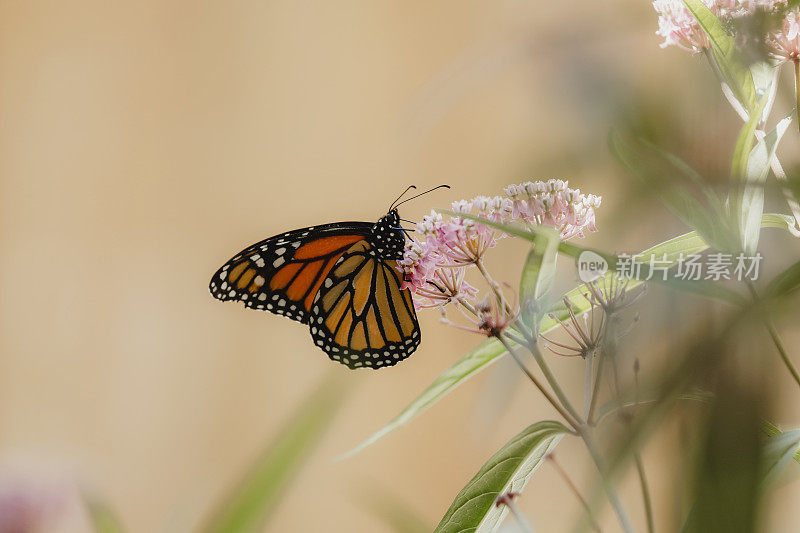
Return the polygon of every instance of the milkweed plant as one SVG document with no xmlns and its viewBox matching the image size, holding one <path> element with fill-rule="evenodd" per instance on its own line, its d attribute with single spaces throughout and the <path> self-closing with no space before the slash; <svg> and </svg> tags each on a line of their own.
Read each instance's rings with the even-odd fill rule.
<svg viewBox="0 0 800 533">
<path fill-rule="evenodd" d="M 729 185 L 722 194 L 680 157 L 646 141 L 613 131 L 608 139 L 612 153 L 633 178 L 659 192 L 660 200 L 692 230 L 635 254 L 609 253 L 578 244 L 595 230 L 602 197 L 570 188 L 567 180 L 549 179 L 510 185 L 496 195 L 455 201 L 448 210 L 433 210 L 418 223 L 399 264 L 418 311 L 438 313 L 443 324 L 460 333 L 486 336 L 484 343 L 451 366 L 394 419 L 350 453 L 355 453 L 408 422 L 500 357 L 510 357 L 553 410 L 554 420 L 533 421 L 483 464 L 455 497 L 435 532 L 495 531 L 510 511 L 522 531 L 532 531 L 537 517 L 526 517 L 514 503 L 540 464 L 551 462 L 584 507 L 578 526 L 600 531 L 597 509 L 603 500 L 611 506 L 621 531 L 655 530 L 657 522 L 642 449 L 652 428 L 678 400 L 709 406 L 705 423 L 712 429 L 696 453 L 725 454 L 716 441 L 727 431 L 736 432 L 730 464 L 707 459 L 698 469 L 683 516 L 670 520 L 685 531 L 754 531 L 759 528 L 759 495 L 790 461 L 800 462 L 800 430 L 783 430 L 766 419 L 756 391 L 748 396 L 729 354 L 739 351 L 735 333 L 755 319 L 770 344 L 759 351 L 779 362 L 800 390 L 800 377 L 774 323 L 773 314 L 800 284 L 800 262 L 796 262 L 764 284 L 759 282 L 764 256 L 758 242 L 763 227 L 782 228 L 790 240 L 800 236 L 800 208 L 796 188 L 778 159 L 777 147 L 798 110 L 772 121 L 771 112 L 780 87 L 779 72 L 790 63 L 796 80 L 793 101 L 800 101 L 800 15 L 796 2 L 747 0 L 653 0 L 662 45 L 704 56 L 719 82 L 722 95 L 743 122 L 733 147 Z M 726 304 L 729 313 L 723 326 L 710 326 L 706 334 L 687 333 L 684 355 L 666 375 L 640 386 L 641 357 L 625 357 L 625 337 L 636 325 L 648 284 Z M 564 437 L 581 439 L 601 480 L 598 490 L 576 487 L 552 453 Z M 531 245 L 518 283 L 496 280 L 487 261 L 505 239 L 519 239 Z M 575 364 L 583 364 L 583 391 L 567 391 L 551 367 L 551 357 L 572 357 Z M 575 262 L 581 284 L 557 297 L 551 293 L 556 272 L 566 269 L 559 256 Z M 640 510 L 621 497 L 617 486 L 627 465 L 632 465 L 641 491 Z M 765 189 L 772 175 L 782 195 L 786 213 L 764 213 Z M 601 424 L 610 418 L 622 422 L 621 438 L 602 443 Z M 612 390 L 612 399 L 599 400 L 604 389 Z"/>
</svg>

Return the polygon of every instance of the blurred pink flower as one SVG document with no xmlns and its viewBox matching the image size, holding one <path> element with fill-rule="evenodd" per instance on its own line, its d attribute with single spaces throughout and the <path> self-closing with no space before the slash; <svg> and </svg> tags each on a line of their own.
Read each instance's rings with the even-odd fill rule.
<svg viewBox="0 0 800 533">
<path fill-rule="evenodd" d="M 58 516 L 64 509 L 69 496 L 65 488 L 58 486 L 46 486 L 28 479 L 14 478 L 5 478 L 0 485 L 0 533 L 25 533 L 39 531 Z"/>
<path fill-rule="evenodd" d="M 769 48 L 770 54 L 773 58 L 781 62 L 790 60 L 795 61 L 800 57 L 800 10 L 795 8 L 787 10 L 778 30 L 769 34 L 766 38 L 766 42 Z"/>
<path fill-rule="evenodd" d="M 660 47 L 676 46 L 689 52 L 696 53 L 708 48 L 710 44 L 707 36 L 694 17 L 682 0 L 653 0 L 653 6 L 658 15 L 658 29 L 655 33 L 665 39 Z M 738 4 L 737 0 L 703 0 L 707 7 L 719 18 L 724 22 L 737 10 Z"/>
<path fill-rule="evenodd" d="M 780 20 L 777 29 L 757 38 L 766 42 L 770 56 L 780 62 L 800 59 L 800 10 L 796 7 L 790 9 L 788 0 L 702 0 L 723 23 L 728 24 L 736 20 L 755 15 L 760 12 L 779 16 Z M 710 46 L 707 36 L 682 0 L 653 0 L 653 6 L 658 15 L 659 28 L 656 33 L 665 39 L 661 47 L 675 46 L 694 53 L 700 52 Z M 740 45 L 750 40 L 740 34 L 737 38 Z"/>
</svg>

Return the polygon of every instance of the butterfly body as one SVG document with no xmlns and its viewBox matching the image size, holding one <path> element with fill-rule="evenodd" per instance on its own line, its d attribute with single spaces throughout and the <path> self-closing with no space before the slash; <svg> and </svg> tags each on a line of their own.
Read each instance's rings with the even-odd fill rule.
<svg viewBox="0 0 800 533">
<path fill-rule="evenodd" d="M 246 307 L 268 311 L 308 325 L 314 342 L 334 360 L 353 368 L 379 368 L 393 365 L 412 354 L 420 343 L 420 332 L 410 292 L 400 289 L 402 278 L 396 264 L 403 254 L 405 239 L 397 210 L 392 209 L 375 223 L 359 222 L 343 222 L 305 228 L 271 237 L 242 250 L 218 270 L 210 282 L 210 290 L 215 299 L 243 302 Z"/>
</svg>

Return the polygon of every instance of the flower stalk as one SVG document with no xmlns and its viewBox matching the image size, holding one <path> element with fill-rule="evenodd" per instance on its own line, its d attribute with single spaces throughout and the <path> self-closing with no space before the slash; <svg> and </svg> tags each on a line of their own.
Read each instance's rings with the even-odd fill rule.
<svg viewBox="0 0 800 533">
<path fill-rule="evenodd" d="M 505 506 L 509 509 L 523 533 L 535 533 L 531 525 L 517 507 L 514 501 L 519 495 L 518 493 L 509 492 L 500 496 L 496 501 L 496 507 Z"/>
<path fill-rule="evenodd" d="M 557 460 L 554 453 L 550 453 L 546 458 L 550 464 L 554 467 L 562 479 L 581 504 L 588 517 L 594 531 L 601 533 L 601 529 L 595 518 L 590 506 L 570 477 Z"/>
<path fill-rule="evenodd" d="M 794 56 L 793 60 L 795 77 L 795 95 L 796 113 L 798 126 L 798 130 L 800 130 L 800 58 Z"/>
</svg>

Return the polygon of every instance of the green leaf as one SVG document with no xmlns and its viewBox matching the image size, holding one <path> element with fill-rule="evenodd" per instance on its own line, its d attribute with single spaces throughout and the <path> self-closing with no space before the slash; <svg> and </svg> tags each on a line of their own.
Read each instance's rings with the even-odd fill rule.
<svg viewBox="0 0 800 533">
<path fill-rule="evenodd" d="M 732 179 L 743 179 L 745 176 L 754 136 L 759 120 L 758 114 L 754 113 L 746 123 L 741 128 L 737 138 L 734 149 L 731 166 L 731 175 Z M 762 98 L 759 104 L 759 108 L 763 108 L 766 100 Z"/>
<path fill-rule="evenodd" d="M 714 191 L 707 181 L 695 170 L 687 163 L 678 157 L 666 151 L 659 147 L 645 141 L 642 141 L 644 145 L 648 147 L 654 152 L 660 155 L 664 160 L 668 162 L 678 171 L 679 175 L 685 178 L 687 183 L 691 184 L 698 188 L 704 195 L 709 205 L 717 216 L 725 214 L 726 209 L 722 200 Z"/>
<path fill-rule="evenodd" d="M 383 427 L 347 453 L 343 454 L 340 458 L 347 458 L 359 452 L 394 430 L 408 423 L 441 399 L 468 379 L 494 362 L 507 351 L 497 339 L 487 339 L 446 370 L 399 414 Z"/>
<path fill-rule="evenodd" d="M 770 281 L 765 291 L 765 296 L 773 298 L 785 297 L 797 290 L 800 286 L 800 261 L 798 261 L 776 276 Z"/>
<path fill-rule="evenodd" d="M 440 209 L 436 209 L 437 212 L 448 215 L 476 221 L 484 225 L 500 230 L 507 234 L 521 238 L 535 244 L 538 237 L 543 229 L 550 232 L 551 227 L 536 227 L 529 225 L 523 226 L 519 224 L 511 224 L 496 222 L 480 217 L 468 214 L 460 213 L 455 213 L 451 211 Z M 598 250 L 582 247 L 563 241 L 559 241 L 558 246 L 558 251 L 576 259 L 582 251 L 591 250 L 612 263 L 617 260 L 615 256 Z"/>
<path fill-rule="evenodd" d="M 696 230 L 709 244 L 718 249 L 729 249 L 738 242 L 732 230 L 729 217 L 721 202 L 696 172 L 678 158 L 645 143 L 634 141 L 627 143 L 616 133 L 612 131 L 608 139 L 609 149 L 614 156 L 638 181 L 651 190 L 655 191 L 661 202 L 678 218 L 692 229 Z M 709 201 L 710 207 L 701 203 L 689 189 L 689 185 L 699 186 Z"/>
<path fill-rule="evenodd" d="M 731 178 L 734 182 L 733 193 L 729 197 L 732 213 L 738 213 L 738 223 L 739 245 L 740 249 L 745 250 L 745 239 L 751 247 L 755 239 L 757 243 L 758 229 L 755 229 L 756 235 L 745 235 L 745 227 L 752 231 L 748 221 L 749 215 L 744 206 L 744 191 L 749 178 L 748 173 L 749 160 L 752 149 L 753 140 L 760 116 L 767 99 L 763 97 L 759 102 L 757 112 L 751 113 L 749 120 L 743 125 L 739 133 L 734 149 L 731 166 Z M 754 181 L 758 181 L 758 176 L 753 176 Z M 755 220 L 760 220 L 760 212 Z M 755 168 L 753 172 L 759 172 Z M 770 163 L 767 158 L 766 163 Z M 761 192 L 763 196 L 763 186 Z M 729 247 L 728 251 L 733 251 Z"/>
<path fill-rule="evenodd" d="M 358 453 L 390 433 L 410 422 L 470 378 L 483 370 L 507 353 L 502 344 L 493 339 L 487 339 L 446 370 L 429 386 L 397 415 L 383 427 L 340 458 L 346 458 Z M 655 255 L 660 258 L 664 256 L 667 261 L 677 262 L 682 254 L 686 255 L 699 253 L 708 248 L 706 241 L 695 232 L 689 232 L 642 251 L 639 255 Z M 588 311 L 592 306 L 584 296 L 587 291 L 584 285 L 579 285 L 563 295 L 560 301 L 564 298 L 568 299 L 576 315 Z M 476 220 L 532 242 L 536 240 L 536 233 L 516 226 L 498 224 L 475 217 L 464 215 L 457 215 Z M 792 227 L 793 218 L 787 215 L 767 214 L 763 217 L 763 226 L 786 229 Z M 560 325 L 548 314 L 542 318 L 539 327 L 539 332 L 544 335 Z M 558 251 L 577 258 L 581 251 L 586 249 L 568 243 L 560 242 Z M 565 320 L 569 315 L 561 303 L 550 310 L 558 319 Z M 628 291 L 645 282 L 633 279 L 628 282 Z M 615 256 L 598 252 L 602 256 L 610 258 L 613 264 L 616 260 Z"/>
<path fill-rule="evenodd" d="M 554 231 L 542 231 L 536 237 L 523 267 L 519 292 L 522 311 L 521 316 L 522 323 L 535 332 L 537 323 L 543 313 L 547 308 L 546 301 L 553 283 L 555 275 L 559 240 Z"/>
<path fill-rule="evenodd" d="M 95 533 L 123 533 L 125 529 L 115 513 L 108 505 L 101 501 L 93 498 L 85 498 L 85 505 L 92 528 Z"/>
<path fill-rule="evenodd" d="M 787 231 L 791 234 L 796 237 L 800 236 L 800 228 L 798 228 L 796 221 L 793 216 L 784 214 L 771 213 L 762 215 L 762 227 L 767 228 L 774 228 L 783 229 Z"/>
<path fill-rule="evenodd" d="M 763 480 L 762 485 L 765 487 L 771 484 L 788 464 L 796 457 L 800 448 L 800 430 L 791 430 L 771 436 L 767 441 L 762 452 Z"/>
<path fill-rule="evenodd" d="M 508 492 L 520 492 L 528 482 L 533 473 L 568 431 L 566 427 L 556 421 L 542 421 L 531 425 L 513 438 L 491 457 L 459 493 L 433 533 L 494 532 L 509 511 L 506 506 L 495 506 L 496 498 Z"/>
<path fill-rule="evenodd" d="M 781 434 L 784 432 L 779 427 L 772 423 L 768 421 L 764 420 L 762 423 L 762 431 L 769 437 L 773 437 Z M 794 454 L 793 459 L 800 465 L 800 449 Z M 791 431 L 797 431 L 796 429 Z"/>
<path fill-rule="evenodd" d="M 642 266 L 640 279 L 631 279 L 627 288 L 632 288 L 646 281 L 656 282 L 680 290 L 714 298 L 734 304 L 745 303 L 743 297 L 736 292 L 715 284 L 702 281 L 688 281 L 673 277 L 663 280 L 654 276 L 651 280 L 646 280 L 648 273 L 647 261 L 638 261 Z M 695 232 L 689 232 L 636 254 L 636 257 L 655 257 L 666 264 L 676 264 L 682 256 L 700 253 L 709 247 L 708 242 Z M 460 214 L 462 218 L 470 219 L 534 243 L 540 230 L 532 227 L 500 223 L 467 214 Z M 559 242 L 559 252 L 576 259 L 584 252 L 590 251 L 603 257 L 609 264 L 612 270 L 620 262 L 617 256 L 591 248 L 584 247 L 567 242 Z M 774 214 L 762 214 L 762 227 L 785 229 L 794 235 L 795 231 L 794 220 L 790 215 Z M 584 291 L 580 285 L 574 291 Z M 441 213 L 454 214 L 443 209 Z"/>
<path fill-rule="evenodd" d="M 735 96 L 747 111 L 752 112 L 756 105 L 756 92 L 752 74 L 738 54 L 733 36 L 729 35 L 721 21 L 712 13 L 702 0 L 684 0 L 684 3 L 694 16 L 709 38 L 712 46 L 712 51 L 725 82 L 729 85 Z"/>
<path fill-rule="evenodd" d="M 743 241 L 743 249 L 750 254 L 755 253 L 758 244 L 764 200 L 764 191 L 766 179 L 770 168 L 770 162 L 774 156 L 777 146 L 788 127 L 794 114 L 793 110 L 791 113 L 781 120 L 777 124 L 768 134 L 753 147 L 749 155 L 744 176 L 745 184 L 742 192 L 741 209 L 741 230 Z"/>
<path fill-rule="evenodd" d="M 247 470 L 247 474 L 224 499 L 207 521 L 202 531 L 210 533 L 247 532 L 260 532 L 288 485 L 327 429 L 344 396 L 343 382 L 339 378 L 326 379 L 294 415 L 278 437 Z"/>
<path fill-rule="evenodd" d="M 597 414 L 595 422 L 598 426 L 610 415 L 622 409 L 637 407 L 657 402 L 659 398 L 653 397 L 638 399 L 631 398 L 625 399 L 615 399 L 597 408 Z M 702 390 L 698 390 L 680 394 L 675 397 L 675 400 L 682 401 L 693 401 L 701 403 L 709 403 L 714 397 L 713 393 Z"/>
<path fill-rule="evenodd" d="M 748 300 L 736 292 L 721 285 L 703 280 L 686 280 L 668 275 L 666 279 L 656 276 L 649 279 L 649 266 L 647 261 L 637 261 L 641 266 L 641 276 L 637 279 L 630 279 L 627 283 L 627 288 L 631 289 L 645 282 L 660 284 L 672 289 L 712 298 L 734 305 L 744 305 Z M 707 243 L 694 232 L 666 242 L 637 254 L 645 258 L 654 257 L 665 266 L 675 265 L 683 255 L 698 253 L 708 248 Z M 613 271 L 619 260 L 614 255 L 562 241 L 559 245 L 559 251 L 576 259 L 584 252 L 593 252 L 606 259 Z M 534 241 L 540 230 L 526 230 L 521 227 L 489 221 L 470 215 L 462 215 L 463 217 L 479 221 L 513 235 L 520 236 L 525 239 Z M 590 307 L 587 299 L 579 297 L 587 292 L 582 284 L 566 296 L 573 302 L 575 311 L 584 311 Z M 561 319 L 567 318 L 566 310 L 560 302 L 551 312 L 564 309 Z M 543 323 L 548 329 L 554 321 L 545 319 Z M 613 273 L 609 272 L 605 277 L 605 281 L 610 281 Z"/>
</svg>

